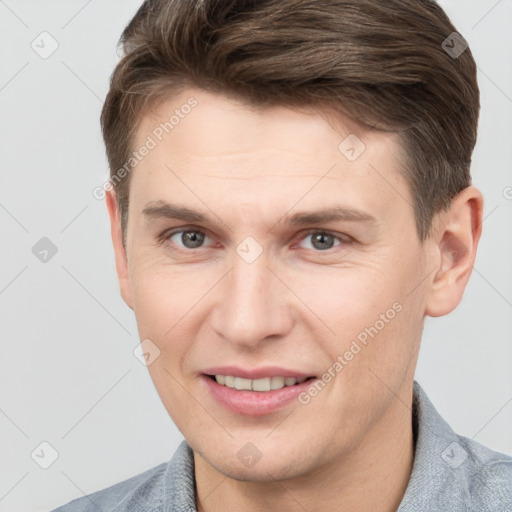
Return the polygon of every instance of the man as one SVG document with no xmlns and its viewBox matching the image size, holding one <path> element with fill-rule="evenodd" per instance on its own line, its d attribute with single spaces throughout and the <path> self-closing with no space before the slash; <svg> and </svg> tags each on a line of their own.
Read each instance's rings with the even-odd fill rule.
<svg viewBox="0 0 512 512">
<path fill-rule="evenodd" d="M 59 511 L 251 511 L 512 511 L 512 459 L 458 435 L 444 422 L 413 377 L 425 318 L 447 315 L 459 304 L 472 269 L 481 233 L 483 198 L 470 179 L 471 154 L 475 143 L 479 108 L 476 67 L 469 49 L 440 7 L 432 0 L 151 0 L 144 3 L 122 34 L 124 55 L 114 71 L 101 118 L 112 180 L 106 195 L 122 298 L 135 314 L 149 372 L 165 407 L 185 438 L 172 460 L 133 478 L 61 507 Z"/>
</svg>

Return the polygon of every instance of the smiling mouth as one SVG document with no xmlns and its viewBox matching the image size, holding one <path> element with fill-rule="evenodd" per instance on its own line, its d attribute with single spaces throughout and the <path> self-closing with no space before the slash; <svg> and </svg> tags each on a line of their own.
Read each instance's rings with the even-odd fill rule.
<svg viewBox="0 0 512 512">
<path fill-rule="evenodd" d="M 277 376 L 254 379 L 250 379 L 226 375 L 206 375 L 212 380 L 223 386 L 241 391 L 249 391 L 264 392 L 276 390 L 301 384 L 306 381 L 316 379 L 316 376 L 308 377 L 301 377 L 301 378 Z"/>
</svg>

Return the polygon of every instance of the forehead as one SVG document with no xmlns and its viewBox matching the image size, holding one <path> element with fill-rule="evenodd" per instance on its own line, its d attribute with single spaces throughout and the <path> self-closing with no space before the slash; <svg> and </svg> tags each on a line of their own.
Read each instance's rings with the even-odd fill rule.
<svg viewBox="0 0 512 512">
<path fill-rule="evenodd" d="M 163 138 L 190 153 L 200 154 L 205 157 L 218 155 L 223 152 L 233 152 L 233 145 L 240 152 L 249 151 L 254 152 L 257 146 L 266 149 L 274 148 L 283 151 L 289 150 L 298 153 L 309 153 L 314 147 L 325 150 L 328 145 L 336 151 L 340 140 L 352 135 L 362 139 L 373 139 L 373 146 L 379 139 L 386 140 L 387 145 L 394 142 L 394 135 L 369 131 L 347 117 L 324 108 L 312 106 L 288 107 L 283 106 L 259 107 L 240 102 L 227 96 L 212 93 L 199 89 L 188 89 L 159 104 L 143 117 L 136 132 L 135 146 L 142 145 L 146 136 L 151 135 L 160 142 Z M 192 130 L 195 137 L 190 137 Z"/>
<path fill-rule="evenodd" d="M 213 200 L 217 191 L 225 205 L 229 198 L 224 193 L 229 189 L 233 202 L 259 202 L 262 209 L 266 200 L 270 205 L 280 201 L 287 210 L 300 201 L 305 208 L 334 196 L 356 208 L 364 207 L 378 216 L 387 207 L 400 206 L 412 215 L 412 199 L 407 185 L 400 171 L 400 144 L 395 134 L 371 131 L 342 116 L 312 108 L 289 108 L 280 106 L 261 109 L 248 106 L 230 98 L 195 89 L 189 89 L 160 104 L 157 109 L 143 118 L 138 127 L 134 146 L 139 149 L 151 138 L 153 147 L 135 169 L 131 185 L 141 200 L 155 201 L 172 195 L 176 188 L 170 185 L 180 176 L 186 176 L 187 187 L 192 191 L 200 191 Z"/>
</svg>

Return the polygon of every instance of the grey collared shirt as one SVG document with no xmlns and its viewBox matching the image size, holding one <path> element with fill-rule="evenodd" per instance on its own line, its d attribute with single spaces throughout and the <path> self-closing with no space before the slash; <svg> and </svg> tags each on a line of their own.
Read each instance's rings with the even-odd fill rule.
<svg viewBox="0 0 512 512">
<path fill-rule="evenodd" d="M 470 439 L 457 435 L 440 416 L 418 383 L 414 383 L 413 421 L 416 443 L 414 464 L 410 480 L 398 512 L 512 512 L 512 457 L 493 451 Z M 77 499 L 53 511 L 54 512 L 196 512 L 193 451 L 184 440 L 169 461 L 136 476 L 95 493 Z"/>
</svg>

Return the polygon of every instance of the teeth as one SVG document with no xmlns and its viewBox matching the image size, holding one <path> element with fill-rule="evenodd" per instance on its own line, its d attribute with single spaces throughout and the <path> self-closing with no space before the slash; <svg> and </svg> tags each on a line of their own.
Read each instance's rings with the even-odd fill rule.
<svg viewBox="0 0 512 512">
<path fill-rule="evenodd" d="M 271 389 L 271 378 L 259 378 L 261 379 L 256 379 L 252 381 L 252 389 L 255 391 L 270 391 Z M 276 377 L 277 380 L 280 377 Z"/>
<path fill-rule="evenodd" d="M 224 377 L 225 381 L 224 385 L 228 387 L 233 388 L 235 387 L 235 378 L 231 376 L 226 376 Z"/>
<path fill-rule="evenodd" d="M 232 388 L 239 390 L 248 390 L 264 392 L 265 391 L 280 389 L 286 386 L 290 386 L 304 382 L 306 377 L 301 378 L 285 377 L 278 376 L 265 378 L 255 379 L 254 380 L 238 377 L 219 375 L 215 375 L 215 379 L 217 383 Z"/>
<path fill-rule="evenodd" d="M 238 390 L 252 390 L 252 381 L 249 379 L 242 378 L 238 377 L 235 378 L 234 388 Z"/>
<path fill-rule="evenodd" d="M 279 389 L 285 386 L 285 378 L 283 377 L 272 377 L 270 380 L 270 386 L 272 390 Z"/>
</svg>

